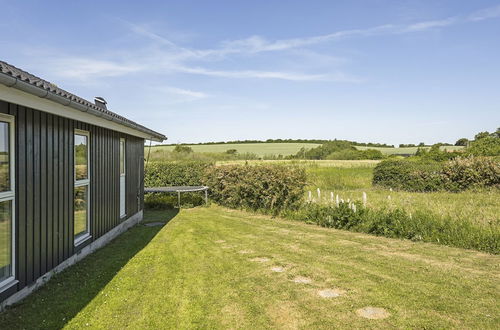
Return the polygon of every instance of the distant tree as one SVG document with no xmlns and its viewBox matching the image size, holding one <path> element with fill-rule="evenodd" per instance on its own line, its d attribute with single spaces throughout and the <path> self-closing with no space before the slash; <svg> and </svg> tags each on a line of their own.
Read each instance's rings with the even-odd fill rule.
<svg viewBox="0 0 500 330">
<path fill-rule="evenodd" d="M 496 138 L 500 138 L 500 128 L 497 128 L 496 132 L 491 134 L 493 135 L 492 136 Z"/>
<path fill-rule="evenodd" d="M 182 145 L 176 145 L 173 151 L 179 153 L 192 153 L 193 151 L 191 147 Z"/>
<path fill-rule="evenodd" d="M 475 140 L 479 140 L 483 138 L 491 136 L 489 135 L 491 134 L 487 131 L 483 132 L 481 132 L 475 135 Z"/>
<path fill-rule="evenodd" d="M 500 156 L 500 139 L 492 136 L 488 136 L 476 140 L 472 142 L 469 148 L 467 148 L 467 152 L 469 155 L 480 156 Z"/>
<path fill-rule="evenodd" d="M 420 142 L 418 145 L 418 147 L 425 147 L 425 143 L 424 142 Z"/>
<path fill-rule="evenodd" d="M 460 139 L 456 141 L 455 146 L 467 146 L 469 141 L 467 138 L 460 138 Z"/>
</svg>

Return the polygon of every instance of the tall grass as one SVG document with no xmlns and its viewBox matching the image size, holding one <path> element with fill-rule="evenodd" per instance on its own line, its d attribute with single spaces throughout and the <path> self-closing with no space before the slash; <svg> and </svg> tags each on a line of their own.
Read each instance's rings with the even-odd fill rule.
<svg viewBox="0 0 500 330">
<path fill-rule="evenodd" d="M 346 199 L 361 201 L 363 192 L 367 192 L 367 207 L 375 209 L 403 209 L 409 212 L 427 211 L 432 212 L 434 216 L 449 218 L 459 223 L 470 221 L 477 223 L 486 224 L 492 223 L 500 226 L 500 191 L 494 188 L 490 189 L 469 190 L 457 193 L 443 191 L 422 193 L 418 192 L 392 191 L 386 188 L 372 187 L 372 169 L 362 168 L 331 168 L 307 167 L 308 182 L 305 199 L 308 191 L 315 191 L 319 187 L 324 193 L 324 197 L 332 192 L 345 200 Z M 320 203 L 327 203 L 328 199 L 323 199 Z"/>
<path fill-rule="evenodd" d="M 416 241 L 431 242 L 451 246 L 470 249 L 475 249 L 498 255 L 500 247 L 500 227 L 493 224 L 480 224 L 469 221 L 458 222 L 448 217 L 440 217 L 427 210 L 420 210 L 414 213 L 399 208 L 386 210 L 365 208 L 361 203 L 341 202 L 338 206 L 334 204 L 324 205 L 326 204 L 309 203 L 298 210 L 285 212 L 284 215 L 289 218 L 328 227 L 366 233 L 393 238 L 402 238 Z"/>
</svg>

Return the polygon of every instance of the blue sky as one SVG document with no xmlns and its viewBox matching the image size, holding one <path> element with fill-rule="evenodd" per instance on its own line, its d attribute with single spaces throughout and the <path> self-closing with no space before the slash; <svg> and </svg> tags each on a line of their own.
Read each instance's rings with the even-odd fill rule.
<svg viewBox="0 0 500 330">
<path fill-rule="evenodd" d="M 461 137 L 471 137 L 478 131 L 494 131 L 500 124 L 500 1 L 404 1 L 136 1 L 1 1 L 2 13 L 0 43 L 0 59 L 47 79 L 65 89 L 90 100 L 95 96 L 106 97 L 110 109 L 167 135 L 170 143 L 213 141 L 240 139 L 298 138 L 346 139 L 366 142 L 405 143 L 453 141 Z"/>
</svg>

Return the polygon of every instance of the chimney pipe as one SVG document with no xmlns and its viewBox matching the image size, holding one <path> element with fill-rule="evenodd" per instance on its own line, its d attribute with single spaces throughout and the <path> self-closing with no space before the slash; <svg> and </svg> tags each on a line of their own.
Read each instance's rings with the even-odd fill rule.
<svg viewBox="0 0 500 330">
<path fill-rule="evenodd" d="M 106 100 L 102 97 L 95 97 L 94 100 L 95 105 L 104 109 L 107 110 L 107 108 L 106 104 L 107 104 Z"/>
</svg>

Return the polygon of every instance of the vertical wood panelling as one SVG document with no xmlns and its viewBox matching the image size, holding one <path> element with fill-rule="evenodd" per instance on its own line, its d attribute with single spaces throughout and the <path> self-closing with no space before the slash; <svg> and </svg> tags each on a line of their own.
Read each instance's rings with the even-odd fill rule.
<svg viewBox="0 0 500 330">
<path fill-rule="evenodd" d="M 46 191 L 47 201 L 46 199 L 47 209 L 47 270 L 52 269 L 56 265 L 53 261 L 53 230 L 54 226 L 53 207 L 53 143 L 53 116 L 48 114 L 47 117 L 47 170 L 45 176 L 47 180 Z"/>
<path fill-rule="evenodd" d="M 47 241 L 47 195 L 46 191 L 47 187 L 47 136 L 47 117 L 46 113 L 41 113 L 40 116 L 40 184 L 39 189 L 37 192 L 40 196 L 40 214 L 41 228 L 40 233 L 41 237 L 40 246 L 40 273 L 45 274 L 47 270 L 47 254 L 48 250 Z"/>
<path fill-rule="evenodd" d="M 41 174 L 40 171 L 40 112 L 38 111 L 33 112 L 33 193 L 33 219 L 34 223 L 33 228 L 33 276 L 36 280 L 41 274 L 40 260 L 41 258 L 41 212 L 40 199 L 41 197 L 39 193 L 40 189 Z"/>
<path fill-rule="evenodd" d="M 34 175 L 33 170 L 33 112 L 28 110 L 26 112 L 26 121 L 25 132 L 20 132 L 25 134 L 26 138 L 26 164 L 25 168 L 26 184 L 25 188 L 26 188 L 26 230 L 27 256 L 26 254 L 27 266 L 26 272 L 27 276 L 27 282 L 31 283 L 33 280 L 33 262 L 34 264 L 33 245 L 34 241 L 33 230 L 34 223 L 33 218 L 33 205 L 34 197 L 32 193 L 33 189 L 33 179 Z"/>
<path fill-rule="evenodd" d="M 25 171 L 26 161 L 26 145 L 25 132 L 26 128 L 25 121 L 25 116 L 26 112 L 24 108 L 20 109 L 17 105 L 10 104 L 10 109 L 15 111 L 10 113 L 16 117 L 16 173 L 16 220 L 16 229 L 17 237 L 16 252 L 17 256 L 16 271 L 20 287 L 24 287 L 27 283 L 26 278 L 27 262 L 26 258 L 27 254 L 26 231 L 26 175 Z"/>
<path fill-rule="evenodd" d="M 58 141 L 58 149 L 59 149 L 57 162 L 58 170 L 57 174 L 58 180 L 58 193 L 57 198 L 58 220 L 58 264 L 64 260 L 64 225 L 65 220 L 63 216 L 63 212 L 64 188 L 63 189 L 64 179 L 63 175 L 64 171 L 64 164 L 63 160 L 65 147 L 64 144 L 63 118 L 59 117 L 57 119 Z"/>
<path fill-rule="evenodd" d="M 142 198 L 143 164 L 144 140 L 102 128 L 0 101 L 0 113 L 6 113 L 15 116 L 16 195 L 15 199 L 16 259 L 16 277 L 19 282 L 17 290 L 22 289 L 75 253 L 73 232 L 74 202 L 74 128 L 90 131 L 89 147 L 90 167 L 90 208 L 89 212 L 91 240 L 97 239 L 126 219 L 120 219 L 119 141 L 122 137 L 126 139 L 126 212 L 128 217 L 142 209 L 143 202 Z M 140 196 L 138 207 L 137 196 Z"/>
</svg>

